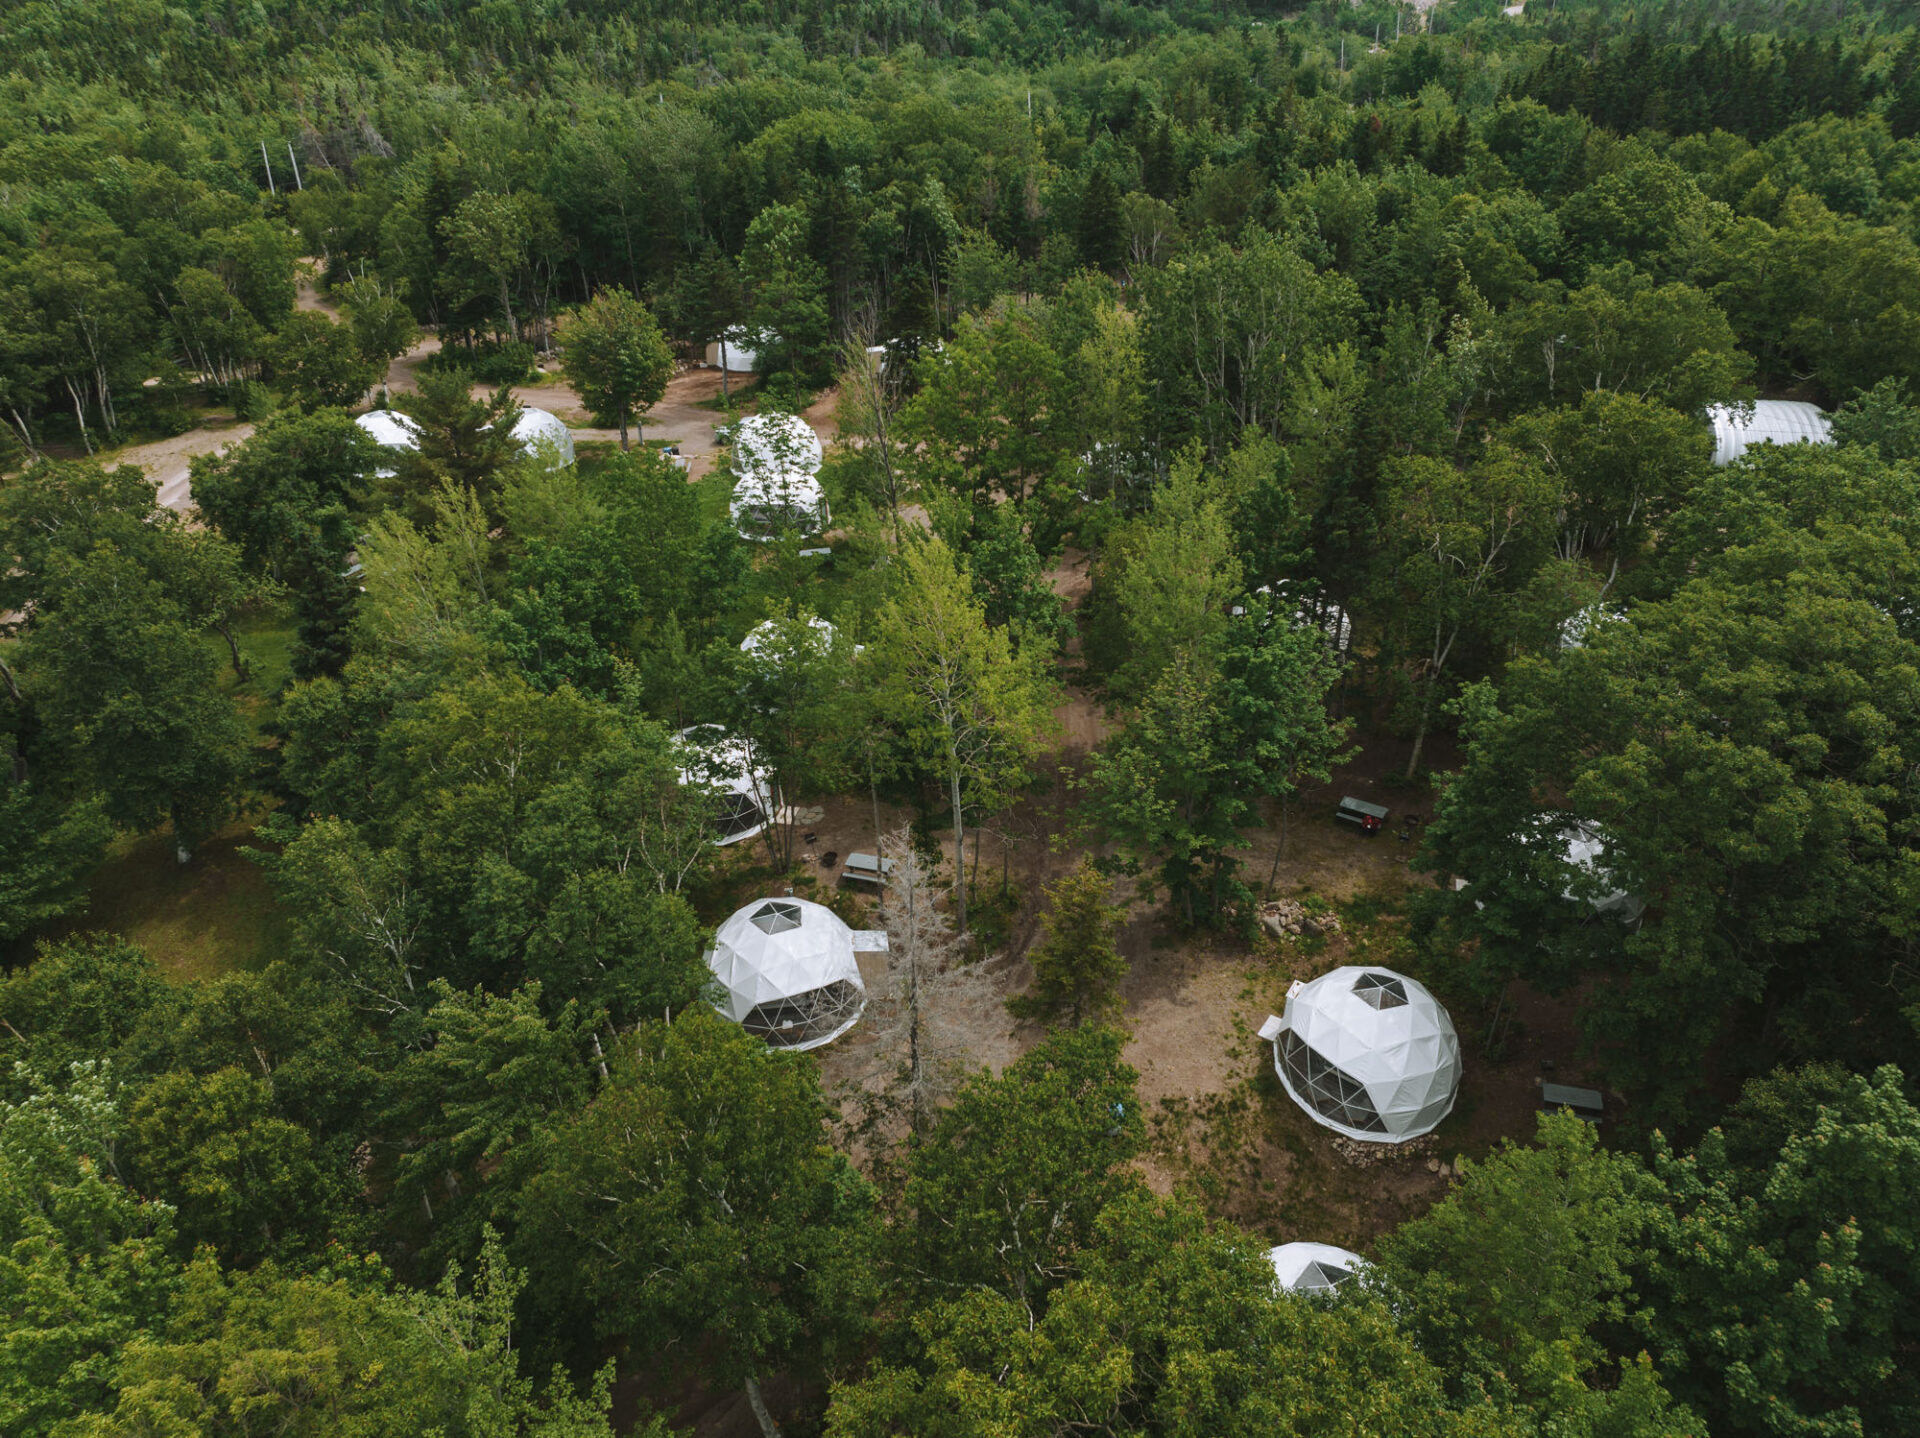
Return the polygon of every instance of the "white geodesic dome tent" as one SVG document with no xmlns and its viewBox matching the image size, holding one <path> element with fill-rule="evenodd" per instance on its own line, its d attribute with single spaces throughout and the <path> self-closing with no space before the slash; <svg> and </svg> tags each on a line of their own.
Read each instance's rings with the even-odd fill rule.
<svg viewBox="0 0 1920 1438">
<path fill-rule="evenodd" d="M 1317 593 L 1297 595 L 1285 580 L 1276 584 L 1259 587 L 1252 593 L 1269 598 L 1271 617 L 1287 613 L 1294 628 L 1317 629 L 1324 633 L 1330 651 L 1343 657 L 1350 651 L 1353 635 L 1352 619 L 1343 607 Z M 1248 613 L 1247 605 L 1235 604 L 1230 611 L 1235 618 Z"/>
<path fill-rule="evenodd" d="M 796 473 L 810 476 L 818 472 L 824 461 L 824 450 L 818 435 L 804 419 L 792 414 L 771 413 L 746 416 L 734 425 L 730 440 L 734 472 L 740 476 L 772 477 Z"/>
<path fill-rule="evenodd" d="M 767 620 L 758 625 L 744 638 L 739 647 L 741 652 L 751 657 L 759 657 L 765 645 L 771 642 L 777 630 L 777 621 Z M 811 616 L 806 620 L 812 632 L 813 645 L 820 653 L 831 649 L 837 631 L 832 623 L 817 616 Z"/>
<path fill-rule="evenodd" d="M 1284 1017 L 1269 1017 L 1259 1035 L 1273 1044 L 1275 1070 L 1289 1095 L 1318 1122 L 1350 1138 L 1367 1142 L 1400 1143 L 1432 1131 L 1452 1110 L 1461 1074 L 1459 1043 L 1448 1013 L 1421 983 L 1390 970 L 1347 966 L 1290 988 Z"/>
<path fill-rule="evenodd" d="M 418 451 L 420 430 L 410 416 L 394 410 L 382 409 L 371 411 L 355 418 L 355 425 L 382 447 L 391 450 Z M 396 471 L 390 467 L 382 467 L 375 472 L 379 478 L 390 478 Z"/>
<path fill-rule="evenodd" d="M 730 503 L 730 517 L 740 537 L 751 540 L 773 539 L 786 530 L 812 535 L 825 529 L 830 521 L 828 503 L 819 482 L 810 475 L 793 472 L 771 476 L 752 474 L 738 479 Z"/>
<path fill-rule="evenodd" d="M 384 448 L 418 450 L 420 429 L 411 416 L 389 409 L 380 409 L 358 416 L 354 423 Z"/>
<path fill-rule="evenodd" d="M 510 433 L 528 455 L 535 458 L 546 457 L 549 465 L 560 466 L 572 465 L 576 459 L 573 437 L 567 425 L 552 413 L 538 408 L 523 408 Z"/>
<path fill-rule="evenodd" d="M 1298 1241 L 1271 1248 L 1268 1256 L 1275 1273 L 1276 1284 L 1284 1291 L 1313 1294 L 1328 1294 L 1360 1275 L 1366 1266 L 1365 1260 L 1353 1252 L 1336 1246 L 1316 1242 Z"/>
<path fill-rule="evenodd" d="M 1596 915 L 1618 918 L 1627 923 L 1637 921 L 1645 910 L 1644 901 L 1618 885 L 1605 860 L 1609 841 L 1604 829 L 1594 822 L 1579 820 L 1559 828 L 1554 836 L 1565 862 L 1584 877 L 1578 888 L 1570 887 L 1564 892 L 1566 899 L 1589 902 Z"/>
<path fill-rule="evenodd" d="M 751 839 L 763 832 L 776 807 L 771 776 L 754 764 L 747 744 L 715 723 L 681 729 L 676 736 L 683 766 L 679 777 L 682 785 L 701 784 L 718 792 L 721 801 L 717 816 L 715 846 L 725 846 Z"/>
<path fill-rule="evenodd" d="M 1559 647 L 1563 650 L 1582 649 L 1599 626 L 1625 618 L 1625 610 L 1621 606 L 1595 602 L 1582 608 L 1563 622 L 1559 631 Z"/>
<path fill-rule="evenodd" d="M 788 897 L 759 900 L 735 912 L 720 927 L 705 960 L 725 992 L 719 1006 L 726 1016 L 776 1047 L 799 1051 L 823 1046 L 851 1028 L 864 1010 L 866 994 L 857 963 L 854 932 L 832 911 L 808 900 Z"/>
<path fill-rule="evenodd" d="M 1724 466 L 1738 459 L 1752 446 L 1765 443 L 1784 445 L 1799 443 L 1832 444 L 1830 423 L 1825 413 L 1813 404 L 1799 401 L 1755 400 L 1749 415 L 1740 407 L 1714 404 L 1706 412 L 1714 437 L 1713 465 Z"/>
</svg>

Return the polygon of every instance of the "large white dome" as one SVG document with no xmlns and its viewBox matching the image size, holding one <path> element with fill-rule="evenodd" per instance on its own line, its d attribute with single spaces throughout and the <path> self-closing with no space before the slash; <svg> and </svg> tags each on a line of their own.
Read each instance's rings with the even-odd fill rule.
<svg viewBox="0 0 1920 1438">
<path fill-rule="evenodd" d="M 1270 1017 L 1259 1033 L 1273 1044 L 1275 1070 L 1290 1096 L 1319 1123 L 1355 1140 L 1396 1144 L 1432 1131 L 1453 1108 L 1461 1072 L 1458 1038 L 1447 1012 L 1421 983 L 1390 970 L 1347 966 L 1290 988 L 1284 1017 Z"/>
<path fill-rule="evenodd" d="M 795 471 L 774 475 L 749 474 L 738 480 L 730 504 L 730 514 L 736 531 L 745 539 L 766 540 L 788 530 L 810 535 L 824 530 L 830 521 L 829 508 L 822 488 L 813 476 Z"/>
<path fill-rule="evenodd" d="M 1610 842 L 1605 830 L 1593 821 L 1577 820 L 1556 831 L 1554 842 L 1561 846 L 1563 860 L 1583 877 L 1565 891 L 1565 897 L 1577 901 L 1584 897 L 1596 914 L 1617 917 L 1629 923 L 1637 921 L 1645 910 L 1644 902 L 1617 883 L 1606 858 Z"/>
<path fill-rule="evenodd" d="M 771 779 L 765 771 L 754 764 L 748 745 L 716 724 L 702 724 L 679 731 L 676 737 L 684 766 L 679 779 L 683 785 L 701 784 L 719 792 L 722 800 L 714 845 L 724 846 L 750 839 L 762 833 L 775 806 Z"/>
<path fill-rule="evenodd" d="M 574 464 L 576 458 L 573 437 L 567 425 L 552 413 L 538 408 L 527 407 L 522 409 L 511 433 L 528 455 L 536 458 L 546 456 L 550 465 L 561 466 Z"/>
<path fill-rule="evenodd" d="M 737 911 L 721 925 L 705 960 L 725 991 L 720 1010 L 751 1033 L 764 1037 L 770 1045 L 799 1051 L 822 1046 L 852 1028 L 865 1007 L 866 995 L 855 954 L 854 932 L 830 909 L 802 898 L 764 898 Z"/>
<path fill-rule="evenodd" d="M 734 473 L 742 477 L 755 476 L 764 478 L 794 473 L 812 476 L 821 468 L 824 458 L 823 446 L 817 434 L 804 419 L 792 414 L 769 413 L 746 416 L 735 424 L 730 440 Z"/>
<path fill-rule="evenodd" d="M 756 659 L 760 657 L 764 647 L 774 641 L 778 633 L 778 621 L 770 619 L 761 623 L 748 633 L 739 646 L 740 652 Z M 816 616 L 808 616 L 807 621 L 812 637 L 812 645 L 820 652 L 830 651 L 835 638 L 836 628 L 829 620 Z"/>
<path fill-rule="evenodd" d="M 1299 1241 L 1273 1247 L 1268 1254 L 1279 1287 L 1288 1292 L 1329 1293 L 1355 1277 L 1366 1267 L 1365 1260 L 1353 1252 L 1336 1246 L 1314 1242 Z"/>
</svg>

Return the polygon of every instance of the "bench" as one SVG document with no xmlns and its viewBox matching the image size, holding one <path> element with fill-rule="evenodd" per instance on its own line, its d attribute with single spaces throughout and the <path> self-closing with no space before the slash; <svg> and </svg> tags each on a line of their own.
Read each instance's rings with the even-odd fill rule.
<svg viewBox="0 0 1920 1438">
<path fill-rule="evenodd" d="M 843 881 L 852 881 L 884 887 L 895 865 L 894 860 L 883 860 L 873 854 L 854 852 L 848 855 L 845 868 L 840 876 Z"/>
<path fill-rule="evenodd" d="M 1590 1124 L 1598 1124 L 1604 1119 L 1604 1097 L 1601 1092 L 1585 1088 L 1541 1082 L 1541 1110 L 1546 1113 L 1565 1109 Z"/>
<path fill-rule="evenodd" d="M 1336 811 L 1336 820 L 1348 823 L 1360 829 L 1366 836 L 1372 836 L 1380 832 L 1390 813 L 1388 808 L 1349 796 L 1340 799 Z"/>
</svg>

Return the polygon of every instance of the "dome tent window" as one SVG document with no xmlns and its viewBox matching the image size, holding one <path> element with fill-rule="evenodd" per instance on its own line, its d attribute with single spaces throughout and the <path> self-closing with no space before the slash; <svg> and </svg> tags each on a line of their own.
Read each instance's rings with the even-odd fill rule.
<svg viewBox="0 0 1920 1438">
<path fill-rule="evenodd" d="M 851 1028 L 864 1010 L 866 995 L 856 956 L 857 949 L 880 946 L 871 936 L 855 933 L 829 909 L 810 901 L 791 897 L 756 901 L 735 912 L 720 927 L 705 958 L 723 993 L 717 1007 L 729 1018 L 774 1047 L 802 1051 L 825 1045 Z"/>
<path fill-rule="evenodd" d="M 1367 1265 L 1360 1255 L 1334 1245 L 1312 1242 L 1294 1242 L 1274 1247 L 1269 1252 L 1268 1259 L 1274 1270 L 1276 1285 L 1285 1292 L 1328 1296 L 1350 1281 L 1361 1278 Z"/>
<path fill-rule="evenodd" d="M 681 784 L 705 786 L 715 796 L 715 846 L 726 846 L 758 836 L 764 830 L 775 807 L 771 777 L 754 762 L 748 745 L 716 724 L 694 725 L 677 733 L 676 742 L 682 758 Z"/>
<path fill-rule="evenodd" d="M 1433 1130 L 1453 1108 L 1460 1076 L 1459 1042 L 1446 1011 L 1423 985 L 1403 975 L 1384 969 L 1342 967 L 1289 990 L 1284 1017 L 1270 1016 L 1259 1034 L 1274 1045 L 1274 1069 L 1291 1098 L 1319 1123 L 1357 1141 L 1399 1143 Z"/>
<path fill-rule="evenodd" d="M 1294 1033 L 1289 1031 L 1280 1035 L 1281 1061 L 1294 1089 L 1319 1116 L 1339 1125 L 1372 1134 L 1384 1134 L 1386 1129 L 1363 1084 L 1345 1073 Z"/>
<path fill-rule="evenodd" d="M 1409 1001 L 1405 986 L 1400 978 L 1390 973 L 1370 972 L 1361 975 L 1354 983 L 1354 994 L 1376 1009 L 1382 1010 L 1406 1005 Z"/>
</svg>

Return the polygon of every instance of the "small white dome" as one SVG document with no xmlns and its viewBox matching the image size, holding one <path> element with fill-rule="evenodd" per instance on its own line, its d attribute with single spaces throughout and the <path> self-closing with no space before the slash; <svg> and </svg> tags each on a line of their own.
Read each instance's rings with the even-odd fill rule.
<svg viewBox="0 0 1920 1438">
<path fill-rule="evenodd" d="M 792 414 L 768 413 L 746 416 L 734 426 L 730 441 L 734 472 L 741 477 L 754 476 L 765 478 L 797 472 L 809 476 L 818 472 L 824 460 L 824 450 L 818 435 L 804 419 Z"/>
<path fill-rule="evenodd" d="M 683 729 L 676 736 L 683 763 L 680 779 L 681 785 L 701 784 L 719 792 L 723 797 L 715 846 L 726 846 L 756 837 L 764 830 L 775 805 L 770 775 L 754 765 L 748 745 L 716 724 L 702 724 Z"/>
<path fill-rule="evenodd" d="M 355 418 L 355 424 L 383 447 L 416 451 L 419 447 L 420 428 L 410 416 L 390 409 L 372 410 Z"/>
<path fill-rule="evenodd" d="M 759 900 L 738 910 L 721 925 L 705 960 L 725 991 L 719 1007 L 728 1018 L 777 1047 L 800 1051 L 823 1046 L 851 1028 L 864 1010 L 866 994 L 856 958 L 853 931 L 827 907 L 803 899 L 784 897 Z"/>
<path fill-rule="evenodd" d="M 1322 1243 L 1300 1241 L 1274 1247 L 1268 1254 L 1278 1286 L 1287 1292 L 1330 1293 L 1359 1274 L 1367 1265 L 1360 1256 L 1346 1249 Z"/>
<path fill-rule="evenodd" d="M 537 458 L 545 455 L 550 465 L 556 467 L 572 465 L 576 458 L 573 437 L 567 425 L 552 413 L 538 408 L 523 408 L 511 432 L 527 454 Z"/>
<path fill-rule="evenodd" d="M 813 476 L 791 471 L 773 475 L 746 475 L 737 481 L 730 504 L 730 516 L 738 534 L 749 540 L 769 540 L 790 529 L 809 535 L 825 529 L 831 518 L 824 491 Z"/>
<path fill-rule="evenodd" d="M 1388 969 L 1346 966 L 1290 989 L 1284 1017 L 1269 1018 L 1259 1035 L 1273 1043 L 1275 1070 L 1290 1096 L 1318 1122 L 1356 1140 L 1397 1144 L 1433 1130 L 1453 1108 L 1461 1072 L 1459 1042 L 1448 1014 L 1428 990 L 1418 982 Z"/>
<path fill-rule="evenodd" d="M 1604 861 L 1609 842 L 1605 829 L 1593 821 L 1578 820 L 1555 831 L 1555 841 L 1560 847 L 1564 861 L 1584 877 L 1578 888 L 1598 890 L 1584 895 L 1596 914 L 1618 917 L 1629 923 L 1636 921 L 1644 911 L 1644 902 L 1616 884 L 1611 870 Z M 1584 896 L 1572 886 L 1563 892 L 1568 899 L 1579 901 Z"/>
<path fill-rule="evenodd" d="M 1620 620 L 1626 616 L 1623 606 L 1595 603 L 1584 607 L 1563 622 L 1559 632 L 1559 647 L 1563 650 L 1579 649 L 1584 647 L 1596 629 L 1602 625 Z"/>
<path fill-rule="evenodd" d="M 770 642 L 777 631 L 778 621 L 768 620 L 758 625 L 744 638 L 739 647 L 743 654 L 758 656 L 764 645 Z M 817 616 L 810 616 L 806 621 L 812 632 L 814 642 L 822 652 L 831 648 L 837 631 L 832 623 Z"/>
<path fill-rule="evenodd" d="M 764 347 L 765 340 L 742 329 L 736 328 L 728 331 L 719 339 L 709 343 L 706 350 L 706 362 L 709 367 L 723 367 L 731 373 L 753 372 L 758 366 L 758 351 Z"/>
<path fill-rule="evenodd" d="M 1783 445 L 1797 443 L 1832 444 L 1830 423 L 1825 413 L 1812 403 L 1774 400 L 1754 401 L 1750 415 L 1743 415 L 1739 409 L 1725 405 L 1709 406 L 1707 413 L 1715 441 L 1712 463 L 1717 466 L 1729 465 L 1753 446 L 1764 443 Z"/>
</svg>

